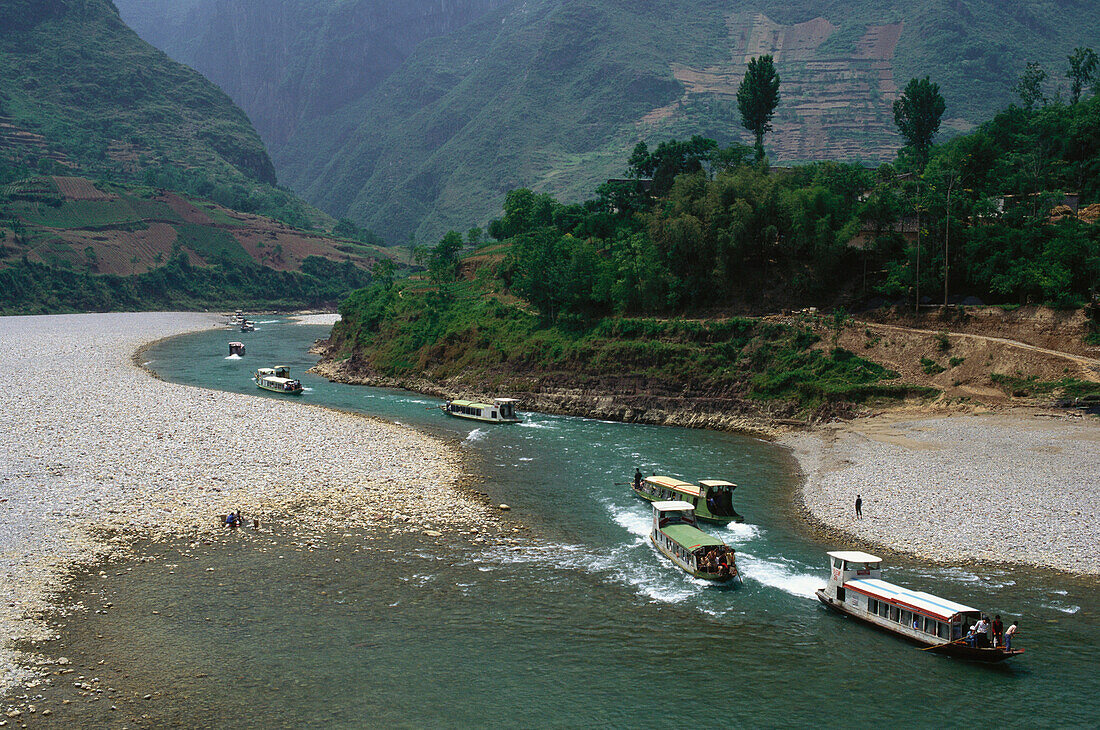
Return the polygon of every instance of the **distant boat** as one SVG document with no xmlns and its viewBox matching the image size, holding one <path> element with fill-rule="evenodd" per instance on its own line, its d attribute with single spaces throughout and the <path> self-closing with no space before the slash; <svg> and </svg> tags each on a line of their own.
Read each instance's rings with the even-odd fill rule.
<svg viewBox="0 0 1100 730">
<path fill-rule="evenodd" d="M 253 322 L 247 320 L 243 320 L 241 324 L 240 329 L 241 332 L 251 332 L 255 331 L 255 326 Z"/>
<path fill-rule="evenodd" d="M 698 578 L 720 583 L 726 583 L 739 576 L 735 561 L 735 551 L 721 540 L 711 536 L 698 529 L 693 508 L 689 502 L 677 501 L 658 501 L 653 503 L 653 524 L 650 539 L 658 550 L 684 571 Z"/>
<path fill-rule="evenodd" d="M 827 586 L 816 591 L 817 597 L 825 606 L 917 643 L 925 645 L 923 650 L 981 662 L 998 662 L 1023 653 L 1023 649 L 1010 649 L 988 646 L 988 637 L 980 634 L 972 647 L 965 638 L 971 626 L 977 623 L 982 616 L 981 611 L 934 595 L 906 588 L 881 580 L 881 558 L 859 551 L 829 551 L 831 571 Z"/>
<path fill-rule="evenodd" d="M 229 343 L 229 351 L 230 355 L 236 355 L 241 356 L 245 355 L 245 345 L 241 342 L 235 341 Z"/>
<path fill-rule="evenodd" d="M 508 398 L 495 398 L 492 403 L 488 403 L 466 400 L 452 400 L 439 407 L 444 413 L 455 417 L 490 423 L 517 423 L 522 421 L 516 414 L 515 409 L 516 399 Z"/>
<path fill-rule="evenodd" d="M 698 519 L 719 524 L 727 524 L 731 522 L 743 522 L 744 518 L 732 506 L 732 492 L 738 487 L 734 483 L 723 480 L 703 480 L 697 485 L 672 477 L 655 475 L 631 484 L 634 493 L 648 501 L 671 500 L 684 500 L 691 504 Z"/>
<path fill-rule="evenodd" d="M 253 374 L 253 380 L 259 388 L 270 391 L 283 394 L 300 395 L 304 390 L 299 380 L 290 378 L 289 369 L 285 366 L 277 366 L 273 368 L 260 368 Z"/>
</svg>

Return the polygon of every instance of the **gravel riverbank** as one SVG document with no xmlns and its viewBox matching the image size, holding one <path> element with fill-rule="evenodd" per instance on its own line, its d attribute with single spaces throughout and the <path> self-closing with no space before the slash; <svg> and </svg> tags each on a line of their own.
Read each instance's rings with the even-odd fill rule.
<svg viewBox="0 0 1100 730">
<path fill-rule="evenodd" d="M 1038 566 L 1081 574 L 1100 575 L 1100 420 L 1022 407 L 998 413 L 937 417 L 891 414 L 784 436 L 779 441 L 793 450 L 805 477 L 800 499 L 808 518 L 836 538 L 837 546 L 885 547 L 939 561 L 958 563 L 981 561 Z M 861 494 L 863 519 L 855 519 L 854 501 Z"/>
<path fill-rule="evenodd" d="M 220 529 L 215 516 L 240 508 L 246 516 L 292 515 L 355 521 L 405 531 L 458 529 L 487 519 L 485 506 L 456 488 L 462 465 L 456 448 L 408 427 L 282 400 L 203 390 L 156 380 L 131 362 L 134 353 L 144 342 L 222 324 L 219 316 L 188 313 L 142 313 L 0 318 L 0 370 L 6 386 L 0 409 L 5 444 L 0 453 L 0 584 L 4 598 L 0 608 L 0 695 L 28 676 L 13 645 L 21 640 L 46 638 L 49 630 L 39 617 L 73 565 L 101 560 L 126 544 L 125 535 L 172 534 L 194 536 Z"/>
</svg>

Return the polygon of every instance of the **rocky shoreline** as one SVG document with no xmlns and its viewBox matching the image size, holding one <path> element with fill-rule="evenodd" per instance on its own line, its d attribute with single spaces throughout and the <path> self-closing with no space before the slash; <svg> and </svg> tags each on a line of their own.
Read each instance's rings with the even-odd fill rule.
<svg viewBox="0 0 1100 730">
<path fill-rule="evenodd" d="M 217 516 L 238 509 L 251 516 L 293 515 L 308 523 L 355 520 L 360 526 L 402 531 L 443 531 L 497 525 L 493 511 L 458 484 L 464 468 L 457 448 L 405 426 L 298 403 L 202 389 L 158 381 L 134 365 L 131 355 L 146 342 L 222 324 L 216 316 L 191 313 L 140 313 L 0 318 L 0 369 L 8 386 L 0 411 L 7 443 L 0 456 L 0 579 L 6 599 L 0 606 L 0 694 L 33 676 L 27 665 L 42 661 L 17 652 L 16 643 L 51 639 L 51 630 L 43 618 L 74 567 L 95 564 L 125 550 L 133 537 L 181 536 L 194 539 L 221 529 Z M 283 445 L 272 434 L 288 434 Z"/>
<path fill-rule="evenodd" d="M 807 427 L 805 422 L 780 416 L 764 417 L 741 401 L 716 395 L 686 398 L 680 395 L 651 393 L 640 387 L 635 393 L 612 392 L 596 383 L 586 387 L 564 385 L 527 391 L 509 387 L 506 395 L 519 399 L 524 409 L 548 414 L 574 416 L 610 421 L 702 429 L 739 433 L 773 440 L 792 428 Z M 443 399 L 471 397 L 469 384 L 431 381 L 423 378 L 392 378 L 367 374 L 352 369 L 343 362 L 322 359 L 311 371 L 336 382 L 351 384 L 403 389 Z M 313 352 L 324 354 L 324 346 L 318 346 Z"/>
<path fill-rule="evenodd" d="M 844 542 L 843 547 L 859 547 L 907 553 L 938 562 L 1026 565 L 1086 576 L 1100 576 L 1100 420 L 1036 408 L 1016 408 L 993 413 L 942 416 L 896 413 L 821 427 L 812 432 L 786 434 L 777 441 L 792 450 L 804 475 L 797 501 L 808 525 L 823 538 Z M 861 495 L 863 520 L 855 517 L 854 502 Z"/>
</svg>

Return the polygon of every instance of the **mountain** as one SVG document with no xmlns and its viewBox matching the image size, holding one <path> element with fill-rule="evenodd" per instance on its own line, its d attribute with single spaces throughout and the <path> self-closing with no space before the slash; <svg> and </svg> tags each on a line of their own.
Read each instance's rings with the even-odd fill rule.
<svg viewBox="0 0 1100 730">
<path fill-rule="evenodd" d="M 275 170 L 263 144 L 246 116 L 220 88 L 144 41 L 123 22 L 110 0 L 1 0 L 0 5 L 0 163 L 68 175 L 79 173 L 138 180 L 147 169 L 183 169 L 217 183 L 238 182 L 275 183 Z"/>
<path fill-rule="evenodd" d="M 942 137 L 966 130 L 1014 101 L 1013 86 L 1026 61 L 1040 61 L 1050 74 L 1048 94 L 1064 81 L 1065 55 L 1100 38 L 1100 20 L 1090 0 L 1052 0 L 1039 4 L 991 0 L 767 0 L 737 4 L 722 0 L 508 0 L 479 3 L 412 0 L 404 4 L 403 26 L 388 35 L 405 42 L 398 54 L 372 40 L 383 2 L 314 2 L 312 19 L 297 0 L 143 0 L 144 12 L 162 32 L 160 40 L 148 29 L 145 36 L 184 59 L 210 59 L 203 70 L 260 119 L 281 179 L 332 215 L 351 217 L 391 240 L 433 241 L 445 230 L 486 223 L 510 188 L 527 187 L 575 200 L 600 181 L 620 173 L 635 143 L 701 134 L 725 143 L 750 139 L 740 125 L 734 96 L 748 58 L 773 53 L 782 81 L 780 105 L 766 144 L 773 163 L 826 158 L 874 163 L 891 159 L 899 145 L 890 105 L 908 78 L 927 75 L 940 84 L 948 105 Z M 138 26 L 137 0 L 122 0 L 123 11 Z M 263 110 L 287 107 L 291 121 Z M 267 62 L 266 75 L 240 71 Z"/>
</svg>

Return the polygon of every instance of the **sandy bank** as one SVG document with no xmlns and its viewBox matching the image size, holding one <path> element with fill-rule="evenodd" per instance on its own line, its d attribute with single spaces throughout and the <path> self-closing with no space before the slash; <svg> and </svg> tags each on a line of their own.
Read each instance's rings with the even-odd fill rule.
<svg viewBox="0 0 1100 730">
<path fill-rule="evenodd" d="M 410 428 L 275 399 L 210 391 L 158 381 L 130 362 L 134 351 L 145 342 L 215 325 L 221 318 L 196 314 L 144 313 L 0 318 L 0 372 L 6 385 L 0 408 L 5 447 L 0 452 L 0 587 L 5 600 L 0 605 L 0 693 L 21 678 L 12 644 L 18 640 L 45 637 L 47 628 L 35 619 L 72 564 L 98 559 L 118 548 L 105 538 L 118 530 L 186 534 L 217 529 L 214 516 L 238 508 L 249 514 L 307 513 L 395 526 L 403 530 L 443 529 L 482 518 L 484 508 L 455 489 L 461 466 L 456 449 Z"/>
<path fill-rule="evenodd" d="M 994 414 L 935 417 L 894 414 L 829 426 L 808 433 L 788 434 L 779 441 L 793 449 L 806 478 L 800 495 L 808 516 L 851 545 L 878 545 L 946 562 L 988 561 L 1031 565 L 1100 576 L 1100 420 L 1032 409 L 1015 409 Z M 853 501 L 862 494 L 864 520 L 855 520 Z"/>
</svg>

